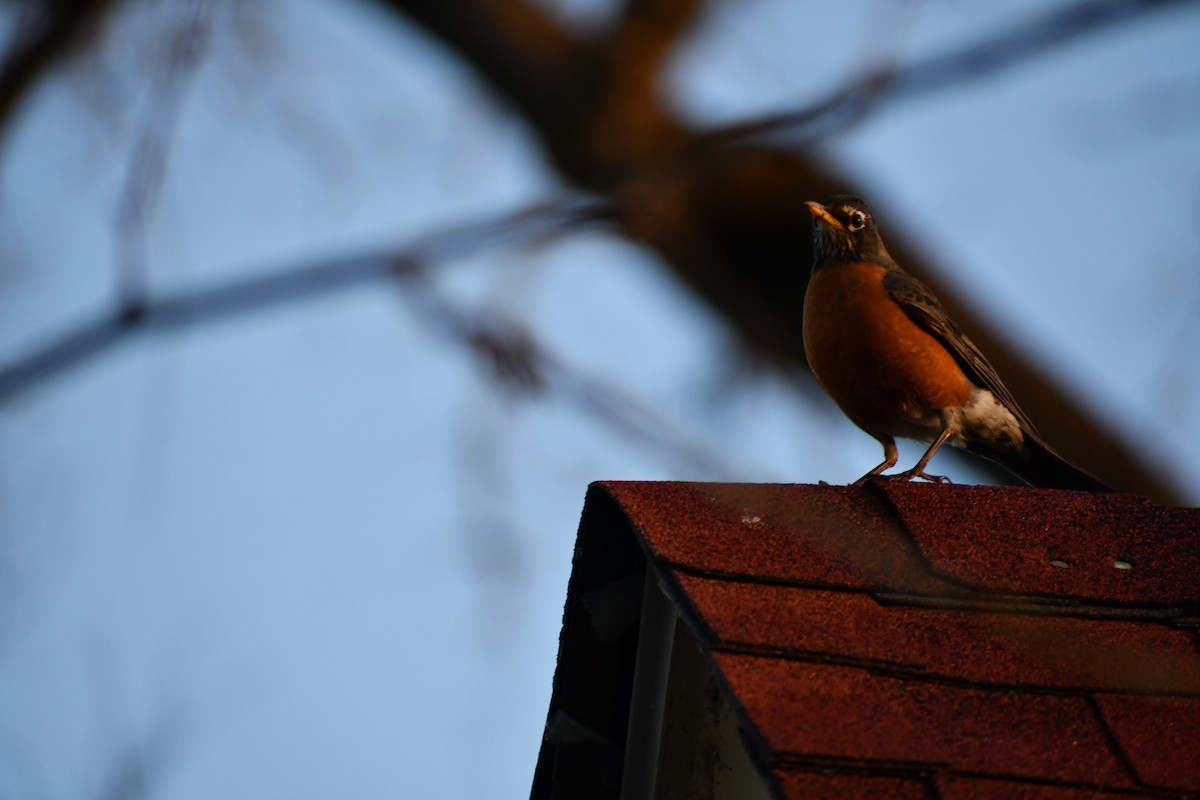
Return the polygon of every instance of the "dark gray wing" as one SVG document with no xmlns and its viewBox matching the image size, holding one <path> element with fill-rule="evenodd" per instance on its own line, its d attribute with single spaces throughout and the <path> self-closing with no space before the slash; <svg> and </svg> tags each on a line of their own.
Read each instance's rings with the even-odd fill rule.
<svg viewBox="0 0 1200 800">
<path fill-rule="evenodd" d="M 1113 491 L 1105 483 L 1059 454 L 1043 440 L 979 349 L 947 314 L 931 291 L 919 280 L 893 266 L 885 274 L 883 285 L 889 297 L 899 304 L 913 321 L 940 341 L 953 356 L 968 378 L 977 385 L 988 390 L 1013 413 L 1026 433 L 1024 446 L 1020 455 L 984 450 L 980 454 L 998 461 L 1028 483 L 1035 486 L 1102 492 Z"/>
<path fill-rule="evenodd" d="M 988 390 L 1013 413 L 1023 428 L 1030 432 L 1036 432 L 1036 428 L 1021 409 L 992 366 L 977 347 L 948 315 L 935 296 L 922 282 L 897 267 L 888 268 L 883 280 L 884 289 L 890 298 L 898 304 L 915 323 L 939 340 L 953 356 L 968 378 L 978 386 Z"/>
</svg>

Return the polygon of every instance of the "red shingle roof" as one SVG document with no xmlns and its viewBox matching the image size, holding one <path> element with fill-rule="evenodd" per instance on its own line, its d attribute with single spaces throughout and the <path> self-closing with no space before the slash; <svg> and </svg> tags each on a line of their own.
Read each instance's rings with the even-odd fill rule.
<svg viewBox="0 0 1200 800">
<path fill-rule="evenodd" d="M 623 604 L 596 600 L 640 557 L 653 564 L 741 710 L 758 763 L 771 773 L 776 791 L 784 797 L 1010 797 L 1200 796 L 1200 511 L 1156 506 L 1139 498 L 1031 489 L 879 483 L 863 487 L 662 483 L 609 483 L 592 486 L 585 510 L 568 601 L 551 717 L 587 717 L 570 698 L 601 691 L 613 726 L 601 739 L 619 750 L 632 661 L 627 632 L 620 656 L 602 648 L 595 630 Z M 538 762 L 543 787 L 548 765 Z"/>
</svg>

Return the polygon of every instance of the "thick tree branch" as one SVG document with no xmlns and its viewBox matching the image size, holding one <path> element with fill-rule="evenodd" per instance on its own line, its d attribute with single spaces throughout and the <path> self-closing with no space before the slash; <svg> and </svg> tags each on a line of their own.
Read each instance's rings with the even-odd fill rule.
<svg viewBox="0 0 1200 800">
<path fill-rule="evenodd" d="M 378 0 L 421 25 L 479 70 L 479 77 L 521 113 L 567 181 L 611 196 L 626 235 L 649 245 L 682 280 L 723 315 L 752 352 L 787 371 L 804 364 L 800 317 L 811 262 L 809 224 L 801 202 L 852 188 L 846 180 L 806 154 L 770 147 L 762 136 L 806 143 L 841 129 L 884 104 L 965 85 L 1135 16 L 1182 4 L 1186 0 L 1086 0 L 1036 17 L 968 47 L 884 74 L 867 75 L 809 107 L 715 132 L 691 130 L 660 100 L 657 84 L 664 51 L 661 38 L 638 59 L 596 53 L 606 40 L 580 41 L 523 0 Z M 893 233 L 893 251 L 904 265 L 932 285 L 950 310 L 994 362 L 1008 384 L 1054 445 L 1120 487 L 1166 501 L 1178 496 L 1164 476 L 1154 474 L 1137 450 L 1103 427 L 998 336 L 985 329 L 960 299 L 939 282 L 927 259 Z M 698 9 L 686 3 L 629 0 L 609 39 L 620 42 L 623 26 L 638 29 L 637 16 L 663 10 L 667 30 L 682 31 Z M 496 24 L 498 2 L 507 9 L 507 24 Z M 529 41 L 545 37 L 538 47 Z"/>
</svg>

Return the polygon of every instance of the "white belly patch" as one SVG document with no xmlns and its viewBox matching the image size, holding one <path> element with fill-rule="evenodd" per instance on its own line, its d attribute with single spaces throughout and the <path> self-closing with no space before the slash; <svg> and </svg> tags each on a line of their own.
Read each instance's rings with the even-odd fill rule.
<svg viewBox="0 0 1200 800">
<path fill-rule="evenodd" d="M 968 402 L 958 409 L 950 410 L 948 422 L 957 432 L 950 440 L 953 445 L 962 447 L 970 440 L 980 440 L 996 445 L 1004 449 L 1021 449 L 1024 439 L 1020 424 L 1014 415 L 987 390 L 975 388 Z"/>
</svg>

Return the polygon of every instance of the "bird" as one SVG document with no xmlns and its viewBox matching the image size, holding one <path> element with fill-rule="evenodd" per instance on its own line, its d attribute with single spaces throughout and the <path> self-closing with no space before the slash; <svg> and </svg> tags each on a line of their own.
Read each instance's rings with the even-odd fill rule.
<svg viewBox="0 0 1200 800">
<path fill-rule="evenodd" d="M 899 266 L 886 250 L 873 215 L 862 198 L 844 193 L 822 203 L 805 203 L 814 220 L 814 264 L 804 300 L 802 330 L 806 357 L 817 381 L 851 421 L 882 444 L 885 459 L 855 482 L 858 486 L 874 478 L 951 483 L 948 477 L 926 473 L 929 462 L 945 443 L 997 462 L 1028 485 L 1102 493 L 1113 489 L 1051 448 L 1024 413 L 985 356 L 950 317 L 930 289 Z M 896 436 L 931 443 L 913 468 L 885 475 L 898 462 Z"/>
</svg>

